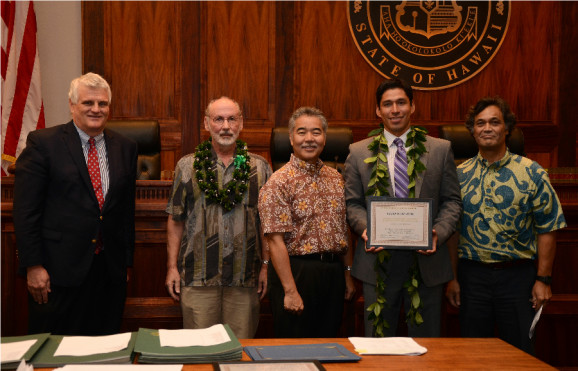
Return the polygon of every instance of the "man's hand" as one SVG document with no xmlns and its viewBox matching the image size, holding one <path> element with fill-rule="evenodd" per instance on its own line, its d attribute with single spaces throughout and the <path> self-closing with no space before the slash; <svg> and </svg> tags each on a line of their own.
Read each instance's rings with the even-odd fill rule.
<svg viewBox="0 0 578 371">
<path fill-rule="evenodd" d="M 169 268 L 167 271 L 166 281 L 165 284 L 170 295 L 174 300 L 179 301 L 180 299 L 180 284 L 181 280 L 180 275 L 176 267 L 174 268 Z"/>
<path fill-rule="evenodd" d="M 536 281 L 533 287 L 532 292 L 532 297 L 531 301 L 532 303 L 532 307 L 537 311 L 542 305 L 546 305 L 552 297 L 551 286 L 539 281 Z"/>
<path fill-rule="evenodd" d="M 361 237 L 365 242 L 365 250 L 366 252 L 375 253 L 379 252 L 385 249 L 382 247 L 372 246 L 368 248 L 367 245 L 368 238 L 367 235 L 367 229 L 365 229 L 362 234 Z"/>
<path fill-rule="evenodd" d="M 434 254 L 437 250 L 437 233 L 434 228 L 433 230 L 432 228 L 432 250 L 417 250 L 418 253 L 425 255 L 430 255 Z M 375 246 L 367 247 L 367 243 L 368 239 L 367 234 L 367 229 L 365 229 L 361 236 L 365 242 L 365 250 L 366 252 L 377 253 L 385 249 L 383 248 L 385 247 L 378 246 L 380 247 Z"/>
<path fill-rule="evenodd" d="M 438 239 L 436 230 L 434 229 L 432 229 L 432 250 L 417 250 L 417 252 L 423 255 L 430 255 L 434 254 L 437 250 L 437 239 Z"/>
<path fill-rule="evenodd" d="M 261 301 L 264 298 L 267 293 L 267 286 L 268 280 L 267 276 L 268 272 L 268 265 L 262 263 L 261 267 L 258 280 L 258 293 Z"/>
<path fill-rule="evenodd" d="M 451 305 L 457 308 L 459 308 L 461 304 L 460 295 L 460 287 L 459 283 L 457 279 L 452 279 L 454 280 L 449 281 L 446 289 L 446 296 Z"/>
<path fill-rule="evenodd" d="M 50 278 L 45 268 L 40 265 L 36 265 L 27 268 L 27 283 L 28 289 L 33 298 L 33 300 L 39 304 L 44 304 L 48 302 L 48 293 L 51 292 L 50 285 Z"/>
<path fill-rule="evenodd" d="M 345 272 L 345 300 L 352 300 L 356 292 L 356 288 L 350 271 Z"/>
<path fill-rule="evenodd" d="M 287 293 L 286 291 L 284 298 L 284 309 L 289 312 L 293 314 L 299 315 L 303 312 L 304 306 L 303 302 L 301 297 L 297 291 Z"/>
</svg>

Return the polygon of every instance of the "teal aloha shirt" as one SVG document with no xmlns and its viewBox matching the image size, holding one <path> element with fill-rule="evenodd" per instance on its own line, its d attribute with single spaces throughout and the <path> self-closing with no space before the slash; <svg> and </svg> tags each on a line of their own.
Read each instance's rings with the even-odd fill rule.
<svg viewBox="0 0 578 371">
<path fill-rule="evenodd" d="M 463 202 L 463 212 L 460 229 L 459 257 L 486 263 L 500 262 L 519 259 L 535 259 L 537 252 L 537 235 L 553 231 L 567 226 L 560 202 L 550 182 L 546 171 L 537 163 L 527 158 L 507 152 L 502 159 L 490 164 L 479 154 L 460 165 L 457 169 Z"/>
</svg>

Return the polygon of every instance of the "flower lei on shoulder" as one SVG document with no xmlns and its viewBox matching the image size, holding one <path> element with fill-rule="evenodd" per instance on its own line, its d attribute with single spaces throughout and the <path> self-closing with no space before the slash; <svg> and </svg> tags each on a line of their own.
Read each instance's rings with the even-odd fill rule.
<svg viewBox="0 0 578 371">
<path fill-rule="evenodd" d="M 367 146 L 375 155 L 363 160 L 368 164 L 374 164 L 368 186 L 367 196 L 389 196 L 388 188 L 389 184 L 389 171 L 387 161 L 387 155 L 389 148 L 384 132 L 384 125 L 382 122 L 379 128 L 372 131 L 367 135 L 370 137 L 375 136 L 374 140 Z M 413 125 L 408 134 L 405 146 L 411 149 L 407 152 L 409 184 L 409 198 L 415 198 L 415 190 L 416 180 L 419 174 L 427 169 L 420 159 L 420 156 L 427 152 L 424 143 L 426 141 L 427 129 Z M 369 318 L 373 323 L 374 336 L 383 337 L 384 328 L 389 328 L 389 324 L 380 315 L 386 304 L 385 292 L 386 284 L 380 273 L 381 271 L 387 277 L 387 272 L 383 265 L 383 261 L 388 261 L 391 255 L 389 251 L 383 250 L 377 253 L 374 269 L 376 273 L 376 302 L 368 306 Z M 418 325 L 424 323 L 420 311 L 422 305 L 418 290 L 421 279 L 416 256 L 412 265 L 409 270 L 410 278 L 404 285 L 410 297 L 410 309 L 406 315 L 406 322 Z"/>
<path fill-rule="evenodd" d="M 240 140 L 236 140 L 236 148 L 234 162 L 235 169 L 231 180 L 219 190 L 217 176 L 212 169 L 213 165 L 212 156 L 212 138 L 199 144 L 196 149 L 194 156 L 195 161 L 193 166 L 196 171 L 196 177 L 199 187 L 205 194 L 208 199 L 221 205 L 226 212 L 232 210 L 235 205 L 243 200 L 243 194 L 247 192 L 250 172 L 250 159 L 247 149 L 247 144 Z"/>
</svg>

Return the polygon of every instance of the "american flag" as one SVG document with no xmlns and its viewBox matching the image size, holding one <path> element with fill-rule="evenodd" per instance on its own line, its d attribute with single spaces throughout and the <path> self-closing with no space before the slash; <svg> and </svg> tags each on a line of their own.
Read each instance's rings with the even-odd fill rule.
<svg viewBox="0 0 578 371">
<path fill-rule="evenodd" d="M 30 131 L 45 127 L 44 109 L 41 94 L 40 68 L 38 55 L 36 18 L 32 1 L 9 1 L 1 0 L 2 33 L 2 50 L 1 59 L 2 93 L 1 113 L 2 119 L 2 156 L 2 176 L 7 175 L 7 169 L 16 159 L 25 146 L 27 136 Z"/>
</svg>

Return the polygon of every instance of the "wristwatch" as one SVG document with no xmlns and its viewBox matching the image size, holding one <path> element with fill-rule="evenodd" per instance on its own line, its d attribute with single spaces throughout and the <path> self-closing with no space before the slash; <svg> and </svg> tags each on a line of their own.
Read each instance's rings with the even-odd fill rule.
<svg viewBox="0 0 578 371">
<path fill-rule="evenodd" d="M 551 285 L 552 279 L 552 277 L 550 276 L 536 276 L 536 280 L 541 282 L 547 285 Z"/>
</svg>

